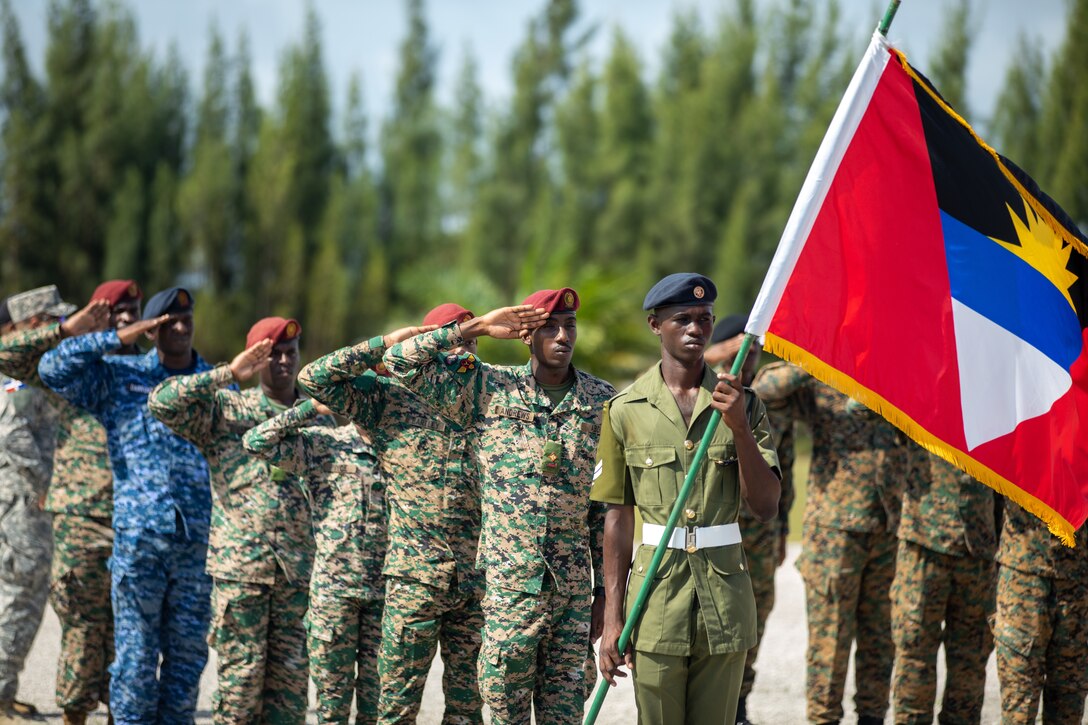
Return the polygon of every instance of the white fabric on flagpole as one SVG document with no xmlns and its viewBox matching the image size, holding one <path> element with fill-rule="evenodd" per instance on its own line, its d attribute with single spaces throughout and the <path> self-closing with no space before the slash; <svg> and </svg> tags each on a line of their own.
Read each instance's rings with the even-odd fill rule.
<svg viewBox="0 0 1088 725">
<path fill-rule="evenodd" d="M 775 254 L 749 317 L 745 331 L 762 339 L 767 331 L 810 232 L 843 157 L 862 118 L 891 55 L 888 51 L 888 41 L 876 31 L 868 48 L 850 83 L 822 141 L 785 227 Z"/>
</svg>

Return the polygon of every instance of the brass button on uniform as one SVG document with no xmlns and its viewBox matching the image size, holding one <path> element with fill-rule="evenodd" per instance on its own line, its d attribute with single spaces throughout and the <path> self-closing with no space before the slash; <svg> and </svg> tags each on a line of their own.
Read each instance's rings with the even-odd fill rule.
<svg viewBox="0 0 1088 725">
<path fill-rule="evenodd" d="M 691 520 L 696 518 L 696 510 L 689 508 L 684 511 L 687 519 Z"/>
<path fill-rule="evenodd" d="M 696 546 L 694 545 L 689 545 L 686 550 L 688 554 L 693 554 L 698 550 Z"/>
<path fill-rule="evenodd" d="M 684 444 L 685 449 L 690 451 L 691 450 L 695 447 L 694 442 L 690 440 L 685 440 L 683 446 Z"/>
<path fill-rule="evenodd" d="M 645 463 L 647 466 L 652 465 L 653 461 L 653 459 L 649 457 L 648 456 L 645 460 Z"/>
</svg>

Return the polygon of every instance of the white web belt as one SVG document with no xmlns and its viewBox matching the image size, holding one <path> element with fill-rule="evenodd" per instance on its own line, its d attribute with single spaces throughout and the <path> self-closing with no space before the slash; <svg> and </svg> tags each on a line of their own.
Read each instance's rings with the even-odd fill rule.
<svg viewBox="0 0 1088 725">
<path fill-rule="evenodd" d="M 708 527 L 674 528 L 667 544 L 668 548 L 687 550 L 690 553 L 702 549 L 732 545 L 741 543 L 742 539 L 739 525 L 735 523 Z M 647 523 L 643 523 L 643 545 L 657 546 L 660 542 L 665 530 L 665 526 Z"/>
</svg>

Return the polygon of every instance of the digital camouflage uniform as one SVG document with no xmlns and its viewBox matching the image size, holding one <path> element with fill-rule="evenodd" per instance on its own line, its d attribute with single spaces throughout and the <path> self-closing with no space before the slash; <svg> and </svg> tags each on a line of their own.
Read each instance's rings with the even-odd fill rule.
<svg viewBox="0 0 1088 725">
<path fill-rule="evenodd" d="M 1081 723 L 1088 689 L 1088 524 L 1076 531 L 1076 548 L 1068 548 L 1049 532 L 1044 523 L 1013 502 L 1006 500 L 1004 520 L 997 554 L 998 570 L 996 614 L 994 634 L 1003 723 L 1035 723 L 1042 698 L 1042 722 L 1046 725 Z"/>
<path fill-rule="evenodd" d="M 245 453 L 241 439 L 248 430 L 282 410 L 256 386 L 240 392 L 231 388 L 235 382 L 229 366 L 222 364 L 207 372 L 165 380 L 152 391 L 148 403 L 153 414 L 170 428 L 203 451 L 211 471 L 212 495 L 211 525 L 206 570 L 213 577 L 212 624 L 207 640 L 216 649 L 218 685 L 214 700 L 214 720 L 219 723 L 304 723 L 307 703 L 307 673 L 306 636 L 303 621 L 306 612 L 314 549 L 308 500 L 299 480 Z"/>
<path fill-rule="evenodd" d="M 996 574 L 993 559 L 996 547 L 994 498 L 992 491 L 942 459 L 922 451 L 915 457 L 917 465 L 906 483 L 898 532 L 899 542 L 896 572 L 892 590 L 892 624 L 896 644 L 893 693 L 895 723 L 915 725 L 932 723 L 937 684 L 937 650 L 943 643 L 947 668 L 939 722 L 965 725 L 979 722 L 983 705 L 987 661 L 993 646 L 989 618 L 993 614 Z"/>
<path fill-rule="evenodd" d="M 476 662 L 480 646 L 482 578 L 474 567 L 480 528 L 480 503 L 477 471 L 465 425 L 442 418 L 432 406 L 390 378 L 377 375 L 370 369 L 379 365 L 385 348 L 381 337 L 328 354 L 303 369 L 298 380 L 317 399 L 353 420 L 371 435 L 387 490 L 389 544 L 384 569 L 386 588 L 379 666 L 382 689 L 378 716 L 382 723 L 416 722 L 426 677 L 439 643 L 444 663 L 445 723 L 482 723 L 482 704 L 477 683 Z"/>
<path fill-rule="evenodd" d="M 484 632 L 478 667 L 481 696 L 490 707 L 493 723 L 527 723 L 534 708 L 538 723 L 580 723 L 585 695 L 585 664 L 590 641 L 592 572 L 601 572 L 604 506 L 588 500 L 603 403 L 616 392 L 608 383 L 578 370 L 570 392 L 555 406 L 536 382 L 529 363 L 522 366 L 491 366 L 471 355 L 455 356 L 441 352 L 464 344 L 458 325 L 451 324 L 391 347 L 383 361 L 396 378 L 435 405 L 447 419 L 472 423 L 482 499 L 483 525 L 477 561 L 485 573 Z"/>
<path fill-rule="evenodd" d="M 894 575 L 900 500 L 912 455 L 896 430 L 877 414 L 786 363 L 774 363 L 761 369 L 752 386 L 768 408 L 783 419 L 805 421 L 812 430 L 813 448 L 803 525 L 803 548 L 797 564 L 805 583 L 808 626 L 806 692 L 808 719 L 815 724 L 839 722 L 843 715 L 842 701 L 852 644 L 856 642 L 855 673 L 857 688 L 854 706 L 859 717 L 883 719 L 887 710 L 894 651 L 890 621 L 890 588 Z"/>
<path fill-rule="evenodd" d="M 39 502 L 46 492 L 49 483 L 55 438 L 55 418 L 43 391 L 26 386 L 5 376 L 0 376 L 0 473 L 0 702 L 10 703 L 16 697 L 19 675 L 40 624 L 48 592 L 48 576 L 51 552 L 50 516 L 40 508 Z"/>
<path fill-rule="evenodd" d="M 756 644 L 756 606 L 743 545 L 735 544 L 688 550 L 667 549 L 630 639 L 634 652 L 633 676 L 640 723 L 673 723 L 732 722 L 737 706 L 747 650 Z M 657 364 L 606 405 L 592 493 L 593 500 L 615 505 L 636 505 L 645 523 L 664 526 L 685 480 L 713 412 L 710 403 L 718 378 L 707 366 L 690 419 L 686 424 Z M 742 505 L 738 461 L 732 431 L 721 423 L 713 433 L 678 527 L 719 527 L 736 522 Z M 746 403 L 749 423 L 764 460 L 774 469 L 779 465 L 762 403 L 750 392 Z M 643 586 L 656 544 L 638 546 L 628 581 L 625 616 L 630 616 L 633 602 Z"/>
<path fill-rule="evenodd" d="M 197 448 L 172 433 L 149 413 L 147 397 L 153 387 L 169 376 L 207 371 L 208 366 L 195 352 L 189 369 L 169 370 L 161 364 L 156 349 L 140 355 L 110 355 L 122 347 L 115 330 L 68 338 L 43 356 L 38 368 L 43 382 L 71 403 L 91 412 L 105 428 L 114 480 L 113 514 L 114 548 L 110 563 L 114 626 L 115 658 L 110 668 L 110 707 L 116 723 L 189 722 L 195 710 L 200 676 L 208 657 L 205 636 L 208 624 L 211 581 L 204 571 L 210 506 L 207 464 Z"/>
<path fill-rule="evenodd" d="M 781 469 L 781 491 L 777 517 L 772 521 L 760 522 L 752 513 L 746 503 L 742 501 L 738 520 L 741 530 L 744 548 L 755 599 L 757 636 L 756 643 L 747 652 L 739 700 L 744 701 L 751 692 L 755 681 L 755 662 L 757 658 L 767 619 L 775 603 L 775 576 L 779 563 L 778 559 L 781 544 L 789 537 L 789 514 L 795 497 L 792 475 L 794 459 L 794 442 L 793 421 L 788 419 L 778 420 L 776 411 L 768 411 L 768 419 Z"/>
<path fill-rule="evenodd" d="M 248 431 L 243 439 L 247 452 L 299 477 L 309 489 L 315 530 L 316 554 L 310 585 L 310 605 L 307 618 L 310 671 L 317 690 L 319 722 L 348 724 L 354 691 L 357 708 L 356 724 L 376 722 L 379 693 L 378 660 L 384 590 L 381 572 L 386 550 L 386 525 L 384 487 L 374 449 L 353 424 L 336 427 L 314 426 L 319 416 L 312 401 L 306 401 Z"/>
<path fill-rule="evenodd" d="M 50 390 L 46 395 L 57 416 L 57 430 L 52 479 L 45 502 L 45 510 L 52 514 L 53 542 L 50 601 L 61 625 L 61 650 L 57 671 L 56 700 L 60 709 L 71 712 L 90 712 L 101 702 L 108 702 L 109 665 L 113 657 L 113 628 L 108 561 L 113 549 L 112 509 L 113 477 L 109 462 L 105 429 L 90 413 L 70 404 Z M 37 370 L 40 357 L 63 339 L 59 323 L 39 328 L 16 333 L 0 340 L 0 371 L 33 386 L 42 386 Z"/>
</svg>

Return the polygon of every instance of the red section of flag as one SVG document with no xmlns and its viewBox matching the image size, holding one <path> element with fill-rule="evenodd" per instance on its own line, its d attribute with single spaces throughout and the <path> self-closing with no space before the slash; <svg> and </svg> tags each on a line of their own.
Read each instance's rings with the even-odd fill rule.
<svg viewBox="0 0 1088 725">
<path fill-rule="evenodd" d="M 826 365 L 844 372 L 863 387 L 876 392 L 933 434 L 960 448 L 965 444 L 959 407 L 960 389 L 949 285 L 938 205 L 923 129 L 910 77 L 894 59 L 887 67 L 845 154 L 768 331 L 806 350 Z M 958 401 L 939 410 L 934 400 Z"/>
</svg>

